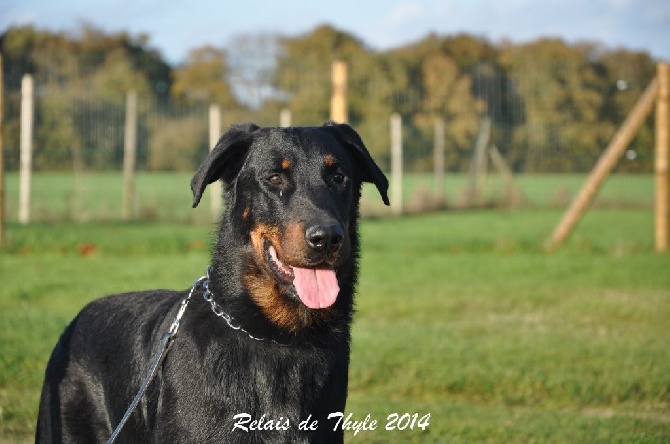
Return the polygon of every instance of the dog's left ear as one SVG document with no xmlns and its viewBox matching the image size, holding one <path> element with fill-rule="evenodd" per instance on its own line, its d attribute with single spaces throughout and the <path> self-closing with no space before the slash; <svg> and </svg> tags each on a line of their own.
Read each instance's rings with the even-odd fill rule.
<svg viewBox="0 0 670 444">
<path fill-rule="evenodd" d="M 253 133 L 260 128 L 251 122 L 246 124 L 232 125 L 229 130 L 223 134 L 213 149 L 205 159 L 196 172 L 191 181 L 191 188 L 193 195 L 193 209 L 197 206 L 207 185 L 212 183 L 219 179 L 229 181 L 239 172 L 249 147 L 253 139 Z"/>
<path fill-rule="evenodd" d="M 338 124 L 334 122 L 327 122 L 321 127 L 335 137 L 341 143 L 350 149 L 356 161 L 356 165 L 362 173 L 362 181 L 375 184 L 385 204 L 390 206 L 388 195 L 388 181 L 386 177 L 374 161 L 368 151 L 358 133 L 350 126 L 346 124 Z"/>
</svg>

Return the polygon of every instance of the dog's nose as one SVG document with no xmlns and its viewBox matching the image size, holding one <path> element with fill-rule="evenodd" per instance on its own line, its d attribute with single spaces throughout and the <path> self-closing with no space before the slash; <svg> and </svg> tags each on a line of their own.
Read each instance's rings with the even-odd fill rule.
<svg viewBox="0 0 670 444">
<path fill-rule="evenodd" d="M 340 246 L 344 237 L 343 228 L 338 224 L 334 224 L 330 225 L 313 225 L 306 229 L 306 239 L 310 248 L 319 253 L 326 254 L 336 251 Z"/>
</svg>

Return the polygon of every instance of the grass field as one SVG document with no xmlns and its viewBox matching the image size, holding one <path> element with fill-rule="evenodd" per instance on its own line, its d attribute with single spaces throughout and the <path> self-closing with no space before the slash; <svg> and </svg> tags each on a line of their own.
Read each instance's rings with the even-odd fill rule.
<svg viewBox="0 0 670 444">
<path fill-rule="evenodd" d="M 549 205 L 515 211 L 495 210 L 456 211 L 401 218 L 368 219 L 362 222 L 362 263 L 354 327 L 348 410 L 357 420 L 369 415 L 379 421 L 378 430 L 347 434 L 347 442 L 603 442 L 670 442 L 670 256 L 653 253 L 653 214 L 645 205 L 613 208 L 606 204 L 588 214 L 564 248 L 550 255 L 540 247 L 562 213 Z M 108 293 L 155 287 L 187 288 L 207 265 L 212 225 L 187 223 L 177 223 L 38 223 L 25 227 L 9 224 L 6 244 L 0 256 L 0 443 L 25 442 L 31 439 L 45 361 L 64 326 L 87 301 Z M 384 431 L 388 415 L 401 417 L 431 415 L 427 429 Z M 651 178 L 621 187 L 636 202 L 645 201 Z"/>
</svg>

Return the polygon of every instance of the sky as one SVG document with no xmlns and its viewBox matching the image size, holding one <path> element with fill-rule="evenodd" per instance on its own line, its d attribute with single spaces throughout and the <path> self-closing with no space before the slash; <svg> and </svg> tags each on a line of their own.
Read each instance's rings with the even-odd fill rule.
<svg viewBox="0 0 670 444">
<path fill-rule="evenodd" d="M 150 35 L 149 46 L 158 49 L 168 62 L 177 64 L 183 61 L 189 50 L 203 45 L 226 46 L 242 34 L 277 33 L 290 36 L 304 34 L 320 24 L 329 24 L 354 35 L 372 49 L 383 50 L 416 42 L 430 33 L 447 35 L 464 32 L 486 38 L 495 44 L 504 39 L 520 44 L 541 37 L 559 37 L 570 43 L 581 41 L 599 42 L 612 49 L 620 47 L 647 51 L 655 58 L 670 61 L 670 0 L 365 0 L 239 0 L 234 2 L 210 0 L 1 0 L 0 5 L 0 33 L 10 26 L 31 24 L 37 27 L 58 31 L 76 30 L 81 23 L 88 23 L 109 32 L 126 31 L 133 35 L 144 33 Z"/>
</svg>

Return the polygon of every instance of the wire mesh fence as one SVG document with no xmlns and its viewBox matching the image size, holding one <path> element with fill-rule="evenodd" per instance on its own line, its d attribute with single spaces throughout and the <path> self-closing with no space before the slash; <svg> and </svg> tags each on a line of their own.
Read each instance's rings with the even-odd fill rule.
<svg viewBox="0 0 670 444">
<path fill-rule="evenodd" d="M 435 196 L 444 196 L 450 205 L 462 198 L 462 191 L 452 188 L 473 169 L 477 140 L 485 136 L 497 154 L 497 163 L 513 174 L 534 173 L 582 174 L 589 171 L 639 94 L 653 76 L 647 58 L 635 63 L 619 63 L 605 75 L 597 73 L 604 63 L 562 59 L 558 56 L 530 58 L 512 54 L 508 65 L 483 61 L 463 70 L 447 58 L 428 58 L 414 69 L 396 67 L 392 62 L 376 59 L 349 63 L 348 104 L 349 122 L 358 130 L 383 170 L 390 171 L 391 155 L 390 116 L 395 113 L 402 117 L 403 168 L 408 174 L 409 202 L 425 201 L 428 207 L 435 205 Z M 19 138 L 21 93 L 19 79 L 29 70 L 35 78 L 33 152 L 36 213 L 36 218 L 85 220 L 116 217 L 116 197 L 103 198 L 105 188 L 116 189 L 115 178 L 120 176 L 123 163 L 127 92 L 137 90 L 136 170 L 146 178 L 136 191 L 148 197 L 139 199 L 138 217 L 181 220 L 194 218 L 169 210 L 162 211 L 158 208 L 172 197 L 159 198 L 156 189 L 177 190 L 168 177 L 179 178 L 180 188 L 186 188 L 187 178 L 210 149 L 208 115 L 211 99 L 176 100 L 163 80 L 133 83 L 132 70 L 116 76 L 111 71 L 124 66 L 74 57 L 64 61 L 52 55 L 37 62 L 11 65 L 5 68 L 4 143 L 5 168 L 9 172 L 6 204 L 10 221 L 17 206 L 16 177 L 20 162 Z M 222 127 L 245 121 L 274 126 L 280 123 L 280 114 L 289 111 L 292 125 L 318 125 L 330 118 L 331 74 L 328 65 L 283 68 L 273 62 L 248 66 L 239 58 L 237 71 L 227 77 L 235 97 L 222 105 Z M 653 123 L 646 122 L 617 171 L 647 173 L 652 171 Z M 443 120 L 444 168 L 453 180 L 444 182 L 446 189 L 436 190 L 431 174 L 434 170 L 435 121 Z M 65 189 L 59 198 L 39 198 L 40 185 L 51 190 Z M 556 202 L 561 188 L 558 184 L 553 196 L 547 196 L 542 204 Z M 258 65 L 264 69 L 262 75 L 253 74 Z"/>
</svg>

